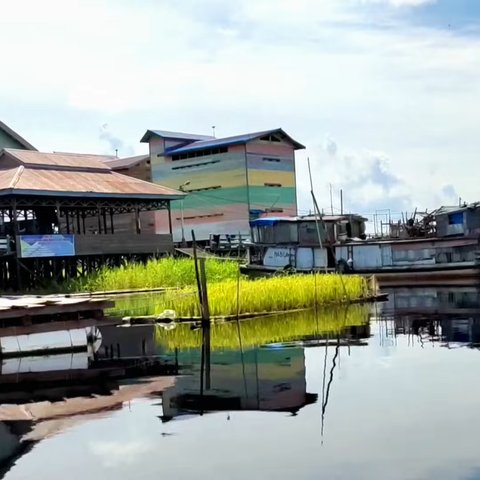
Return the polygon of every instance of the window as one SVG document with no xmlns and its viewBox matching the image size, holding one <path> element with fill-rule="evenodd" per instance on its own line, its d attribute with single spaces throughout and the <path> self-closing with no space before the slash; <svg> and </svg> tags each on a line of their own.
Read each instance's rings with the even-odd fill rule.
<svg viewBox="0 0 480 480">
<path fill-rule="evenodd" d="M 260 138 L 260 140 L 264 141 L 273 142 L 281 142 L 281 140 L 278 136 L 269 134 L 271 135 L 266 135 Z"/>
<path fill-rule="evenodd" d="M 462 225 L 463 223 L 463 212 L 454 212 L 456 213 L 449 214 L 448 217 L 448 221 L 449 225 Z"/>
<path fill-rule="evenodd" d="M 272 162 L 280 162 L 280 159 L 279 158 L 269 157 L 263 157 L 262 159 L 263 161 Z"/>
<path fill-rule="evenodd" d="M 228 147 L 219 147 L 217 148 L 210 148 L 201 150 L 197 150 L 189 152 L 178 154 L 172 154 L 172 160 L 174 161 L 187 159 L 220 154 L 228 152 Z"/>
<path fill-rule="evenodd" d="M 283 213 L 284 211 L 284 209 L 280 208 L 268 208 L 264 210 L 266 211 L 264 212 L 269 213 Z"/>
<path fill-rule="evenodd" d="M 181 165 L 173 167 L 172 166 L 172 170 L 184 169 L 198 167 L 204 166 L 212 164 L 218 163 L 221 161 L 219 160 L 213 160 L 211 161 L 210 161 L 199 163 L 185 165 Z"/>
<path fill-rule="evenodd" d="M 185 215 L 184 220 L 201 219 L 207 218 L 220 217 L 224 215 L 223 213 L 213 213 L 211 214 L 207 214 L 191 216 L 186 216 Z M 176 219 L 177 221 L 181 221 L 181 217 L 177 217 Z"/>
<path fill-rule="evenodd" d="M 264 183 L 264 186 L 269 187 L 282 187 L 282 185 L 278 183 Z"/>
<path fill-rule="evenodd" d="M 196 188 L 192 189 L 184 190 L 186 192 L 198 192 L 212 190 L 216 190 L 221 188 L 220 184 L 215 186 L 205 187 L 200 188 Z"/>
</svg>

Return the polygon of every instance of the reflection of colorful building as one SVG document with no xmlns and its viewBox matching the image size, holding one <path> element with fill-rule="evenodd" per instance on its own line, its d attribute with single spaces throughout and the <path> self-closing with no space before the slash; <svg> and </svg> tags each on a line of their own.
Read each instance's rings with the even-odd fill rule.
<svg viewBox="0 0 480 480">
<path fill-rule="evenodd" d="M 190 231 L 194 228 L 197 239 L 206 240 L 210 234 L 249 234 L 249 219 L 264 215 L 297 215 L 295 172 L 295 150 L 305 148 L 280 129 L 266 131 L 225 138 L 220 138 L 155 130 L 147 130 L 141 141 L 149 144 L 151 177 L 154 182 L 178 189 L 182 186 L 189 194 L 182 204 L 186 238 L 190 240 Z M 175 241 L 181 241 L 182 202 L 173 202 L 172 207 L 172 219 Z M 168 217 L 161 212 L 155 214 L 157 233 L 168 231 Z M 128 165 L 111 166 L 115 169 L 130 174 Z M 134 164 L 139 165 L 136 158 Z M 131 175 L 136 175 L 132 169 Z"/>
<path fill-rule="evenodd" d="M 198 351 L 189 353 L 192 366 L 189 375 L 178 377 L 173 387 L 167 389 L 163 394 L 163 419 L 168 420 L 184 413 L 206 411 L 243 410 L 286 411 L 294 413 L 304 406 L 316 401 L 318 395 L 307 393 L 306 389 L 304 349 L 299 347 L 283 348 L 274 348 L 262 347 L 242 352 L 231 350 L 211 353 L 210 387 L 201 396 L 200 371 L 200 360 Z M 188 363 L 183 353 L 181 363 Z"/>
</svg>

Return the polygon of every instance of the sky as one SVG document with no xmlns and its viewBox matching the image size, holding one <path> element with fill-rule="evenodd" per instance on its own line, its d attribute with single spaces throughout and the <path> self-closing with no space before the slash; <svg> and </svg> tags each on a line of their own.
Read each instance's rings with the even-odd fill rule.
<svg viewBox="0 0 480 480">
<path fill-rule="evenodd" d="M 370 215 L 380 209 L 389 209 L 393 216 L 405 211 L 432 209 L 445 204 L 480 200 L 476 179 L 480 147 L 480 2 L 476 0 L 150 0 L 19 0 L 3 3 L 0 19 L 0 43 L 2 47 L 2 74 L 0 78 L 0 119 L 41 150 L 113 154 L 117 147 L 120 157 L 147 152 L 148 148 L 139 141 L 147 128 L 211 134 L 213 125 L 218 137 L 281 127 L 307 148 L 297 153 L 298 206 L 301 213 L 311 210 L 307 163 L 309 157 L 319 206 L 330 212 L 330 190 L 335 212 L 340 208 L 339 191 L 343 190 L 345 210 Z"/>
</svg>

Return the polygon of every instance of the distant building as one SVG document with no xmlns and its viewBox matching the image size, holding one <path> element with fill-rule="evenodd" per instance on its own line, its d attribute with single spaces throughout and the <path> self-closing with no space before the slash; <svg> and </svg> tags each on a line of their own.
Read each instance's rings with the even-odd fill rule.
<svg viewBox="0 0 480 480">
<path fill-rule="evenodd" d="M 478 236 L 480 233 L 480 204 L 479 202 L 471 204 L 465 204 L 461 206 L 443 206 L 435 212 L 435 216 L 437 235 L 438 237 L 455 236 Z"/>
<path fill-rule="evenodd" d="M 112 158 L 93 155 L 66 153 L 47 153 L 17 149 L 2 149 L 0 153 L 0 290 L 37 288 L 42 282 L 63 280 L 94 271 L 104 265 L 117 265 L 130 258 L 139 260 L 173 252 L 172 236 L 169 229 L 165 234 L 155 234 L 154 229 L 144 223 L 143 216 L 158 210 L 165 210 L 168 219 L 170 215 L 170 202 L 184 197 L 184 193 L 114 172 L 106 164 Z"/>
<path fill-rule="evenodd" d="M 280 129 L 264 131 L 224 138 L 155 130 L 148 130 L 140 141 L 149 144 L 149 157 L 136 157 L 109 162 L 109 166 L 118 172 L 188 192 L 185 200 L 172 202 L 172 218 L 174 241 L 179 242 L 182 238 L 182 215 L 185 239 L 189 242 L 193 228 L 198 240 L 208 240 L 211 234 L 249 234 L 249 220 L 263 216 L 297 215 L 295 167 L 295 150 L 305 148 Z M 169 232 L 168 218 L 165 212 L 155 212 L 156 233 Z"/>
<path fill-rule="evenodd" d="M 22 137 L 4 123 L 0 121 L 0 151 L 5 148 L 10 148 L 30 150 L 36 150 L 36 148 L 34 147 Z"/>
</svg>

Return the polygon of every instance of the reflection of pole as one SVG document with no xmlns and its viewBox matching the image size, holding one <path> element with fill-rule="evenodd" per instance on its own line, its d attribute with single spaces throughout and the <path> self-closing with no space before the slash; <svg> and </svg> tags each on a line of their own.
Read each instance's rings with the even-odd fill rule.
<svg viewBox="0 0 480 480">
<path fill-rule="evenodd" d="M 337 344 L 335 348 L 335 353 L 332 362 L 332 366 L 330 370 L 330 374 L 326 390 L 325 396 L 323 400 L 322 407 L 322 422 L 321 431 L 322 441 L 323 443 L 324 425 L 324 420 L 325 416 L 326 408 L 328 404 L 329 397 L 331 385 L 333 381 L 333 376 L 336 365 L 336 361 L 339 355 L 340 337 L 337 337 Z"/>
<path fill-rule="evenodd" d="M 203 334 L 203 328 L 202 331 L 202 335 L 201 356 L 200 381 L 200 415 L 203 415 L 204 410 L 203 405 L 204 407 L 204 401 L 203 397 L 204 391 L 204 381 L 205 359 L 205 344 Z"/>
<path fill-rule="evenodd" d="M 208 391 L 211 387 L 211 327 L 209 322 L 202 325 L 202 355 L 204 367 L 205 383 L 205 387 Z M 203 377 L 202 379 L 201 385 L 203 385 Z"/>
<path fill-rule="evenodd" d="M 194 231 L 192 229 L 191 233 L 193 245 L 193 252 L 198 292 L 199 297 L 202 321 L 202 358 L 205 363 L 206 388 L 210 389 L 210 352 L 211 348 L 210 343 L 210 315 L 208 301 L 206 274 L 205 265 L 205 258 L 197 258 L 197 249 L 195 235 Z M 203 370 L 201 386 L 203 391 Z"/>
</svg>

